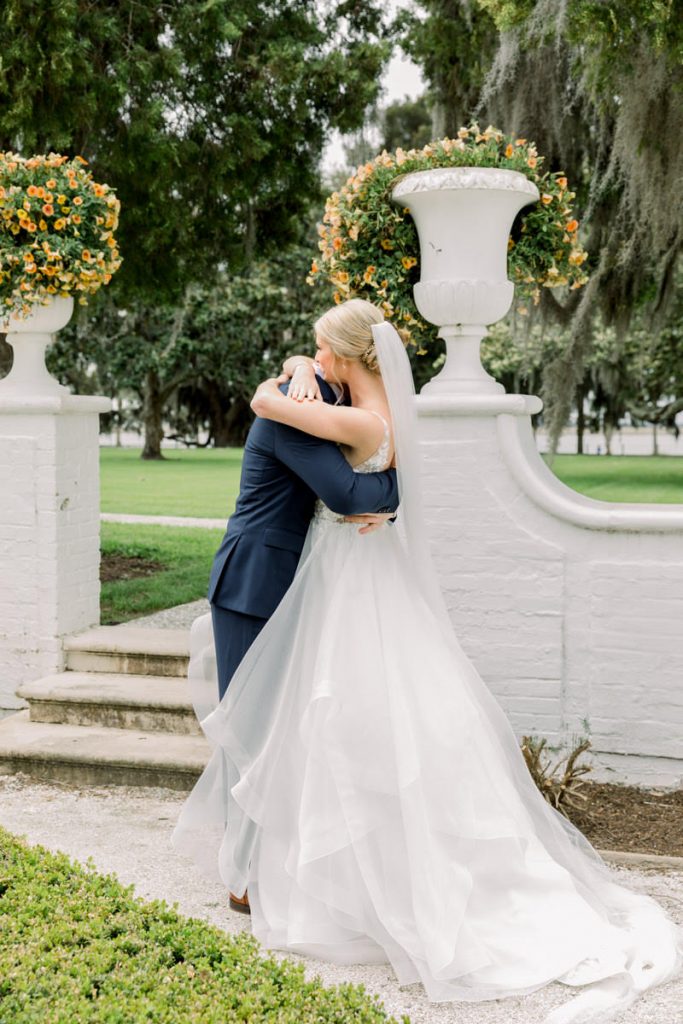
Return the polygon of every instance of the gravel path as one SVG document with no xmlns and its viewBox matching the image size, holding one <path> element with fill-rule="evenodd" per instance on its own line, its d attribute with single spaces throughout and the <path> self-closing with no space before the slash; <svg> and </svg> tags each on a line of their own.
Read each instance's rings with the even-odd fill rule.
<svg viewBox="0 0 683 1024">
<path fill-rule="evenodd" d="M 212 518 L 177 516 L 147 515 L 131 514 L 100 513 L 100 520 L 105 522 L 126 523 L 130 524 L 151 525 L 176 526 L 192 528 L 225 529 L 227 518 Z"/>
<path fill-rule="evenodd" d="M 185 628 L 189 629 L 194 619 L 210 610 L 210 605 L 207 599 L 201 599 L 196 601 L 172 607 L 147 616 L 129 620 L 126 624 L 132 626 L 150 628 Z"/>
<path fill-rule="evenodd" d="M 79 789 L 59 784 L 38 783 L 22 775 L 0 777 L 0 824 L 12 832 L 84 863 L 91 856 L 98 870 L 115 873 L 124 885 L 134 884 L 138 897 L 164 899 L 170 904 L 177 903 L 181 914 L 206 920 L 232 934 L 249 927 L 247 918 L 228 909 L 225 888 L 205 880 L 195 869 L 193 863 L 175 853 L 170 845 L 170 836 L 185 795 L 162 789 L 111 787 Z M 379 995 L 388 1011 L 400 1020 L 402 1014 L 409 1014 L 412 1024 L 537 1024 L 551 1008 L 569 999 L 571 989 L 555 983 L 528 997 L 476 1004 L 427 1002 L 420 985 L 399 989 L 390 966 L 338 966 L 303 958 L 309 976 L 318 975 L 327 983 L 358 982 Z M 683 1024 L 683 976 L 642 998 L 632 1009 L 615 1020 L 615 1024 Z M 634 889 L 652 894 L 683 924 L 683 872 L 658 873 L 654 870 L 620 868 L 615 869 L 621 881 Z"/>
</svg>

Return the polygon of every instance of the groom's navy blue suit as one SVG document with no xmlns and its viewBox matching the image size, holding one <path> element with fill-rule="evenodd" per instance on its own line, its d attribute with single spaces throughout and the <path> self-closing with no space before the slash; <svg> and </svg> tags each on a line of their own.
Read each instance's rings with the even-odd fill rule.
<svg viewBox="0 0 683 1024">
<path fill-rule="evenodd" d="M 293 580 L 317 496 L 332 510 L 342 515 L 395 511 L 399 503 L 395 470 L 368 474 L 355 474 L 335 442 L 319 439 L 285 425 L 257 417 L 249 432 L 244 450 L 239 497 L 211 569 L 208 596 L 211 606 L 216 651 L 220 699 L 224 694 L 231 678 L 240 661 L 281 600 Z M 335 402 L 334 392 L 321 378 L 317 378 L 324 401 Z"/>
</svg>

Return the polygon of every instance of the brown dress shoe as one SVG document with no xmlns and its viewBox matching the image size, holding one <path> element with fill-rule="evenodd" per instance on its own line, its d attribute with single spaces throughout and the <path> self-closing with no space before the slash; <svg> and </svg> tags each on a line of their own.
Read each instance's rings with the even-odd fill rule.
<svg viewBox="0 0 683 1024">
<path fill-rule="evenodd" d="M 229 905 L 231 909 L 244 914 L 250 914 L 250 908 L 247 890 L 244 895 L 241 897 L 234 895 L 231 891 L 229 894 Z"/>
</svg>

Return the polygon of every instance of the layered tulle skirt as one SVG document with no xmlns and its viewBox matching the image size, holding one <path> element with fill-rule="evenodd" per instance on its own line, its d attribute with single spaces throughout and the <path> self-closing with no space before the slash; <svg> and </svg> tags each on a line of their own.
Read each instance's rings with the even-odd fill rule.
<svg viewBox="0 0 683 1024">
<path fill-rule="evenodd" d="M 422 983 L 430 1000 L 478 1001 L 528 993 L 556 979 L 572 986 L 599 982 L 548 1019 L 553 1022 L 607 1020 L 646 988 L 670 978 L 681 967 L 682 933 L 654 900 L 622 887 L 583 836 L 542 798 L 530 777 L 508 720 L 452 634 L 428 605 L 398 531 L 390 526 L 365 537 L 352 525 L 317 519 L 312 523 L 297 574 L 288 593 L 243 660 L 219 705 L 210 615 L 197 619 L 192 629 L 190 679 L 195 708 L 214 753 L 181 811 L 173 844 L 235 893 L 249 892 L 254 935 L 268 947 L 295 951 L 339 963 L 391 963 L 400 984 Z"/>
</svg>

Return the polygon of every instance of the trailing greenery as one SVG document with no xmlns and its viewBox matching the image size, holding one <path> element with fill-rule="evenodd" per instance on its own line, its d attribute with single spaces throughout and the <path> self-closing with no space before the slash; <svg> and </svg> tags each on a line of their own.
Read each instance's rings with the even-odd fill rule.
<svg viewBox="0 0 683 1024">
<path fill-rule="evenodd" d="M 325 987 L 319 980 L 305 981 L 303 965 L 264 956 L 257 942 L 245 932 L 235 938 L 200 920 L 184 917 L 162 900 L 145 902 L 133 895 L 133 886 L 123 887 L 113 875 L 98 875 L 90 859 L 85 867 L 64 856 L 26 843 L 0 827 L 0 1021 L 14 1024 L 173 1024 L 397 1024 L 386 1013 L 377 997 L 367 994 L 362 986 Z"/>
<path fill-rule="evenodd" d="M 201 528 L 172 527 L 102 522 L 101 527 L 101 550 L 104 555 L 119 555 L 129 558 L 149 560 L 161 563 L 165 568 L 148 576 L 104 582 L 101 589 L 101 624 L 115 624 L 180 604 L 201 599 L 206 596 L 211 565 L 215 553 L 219 546 L 224 531 Z"/>
</svg>

